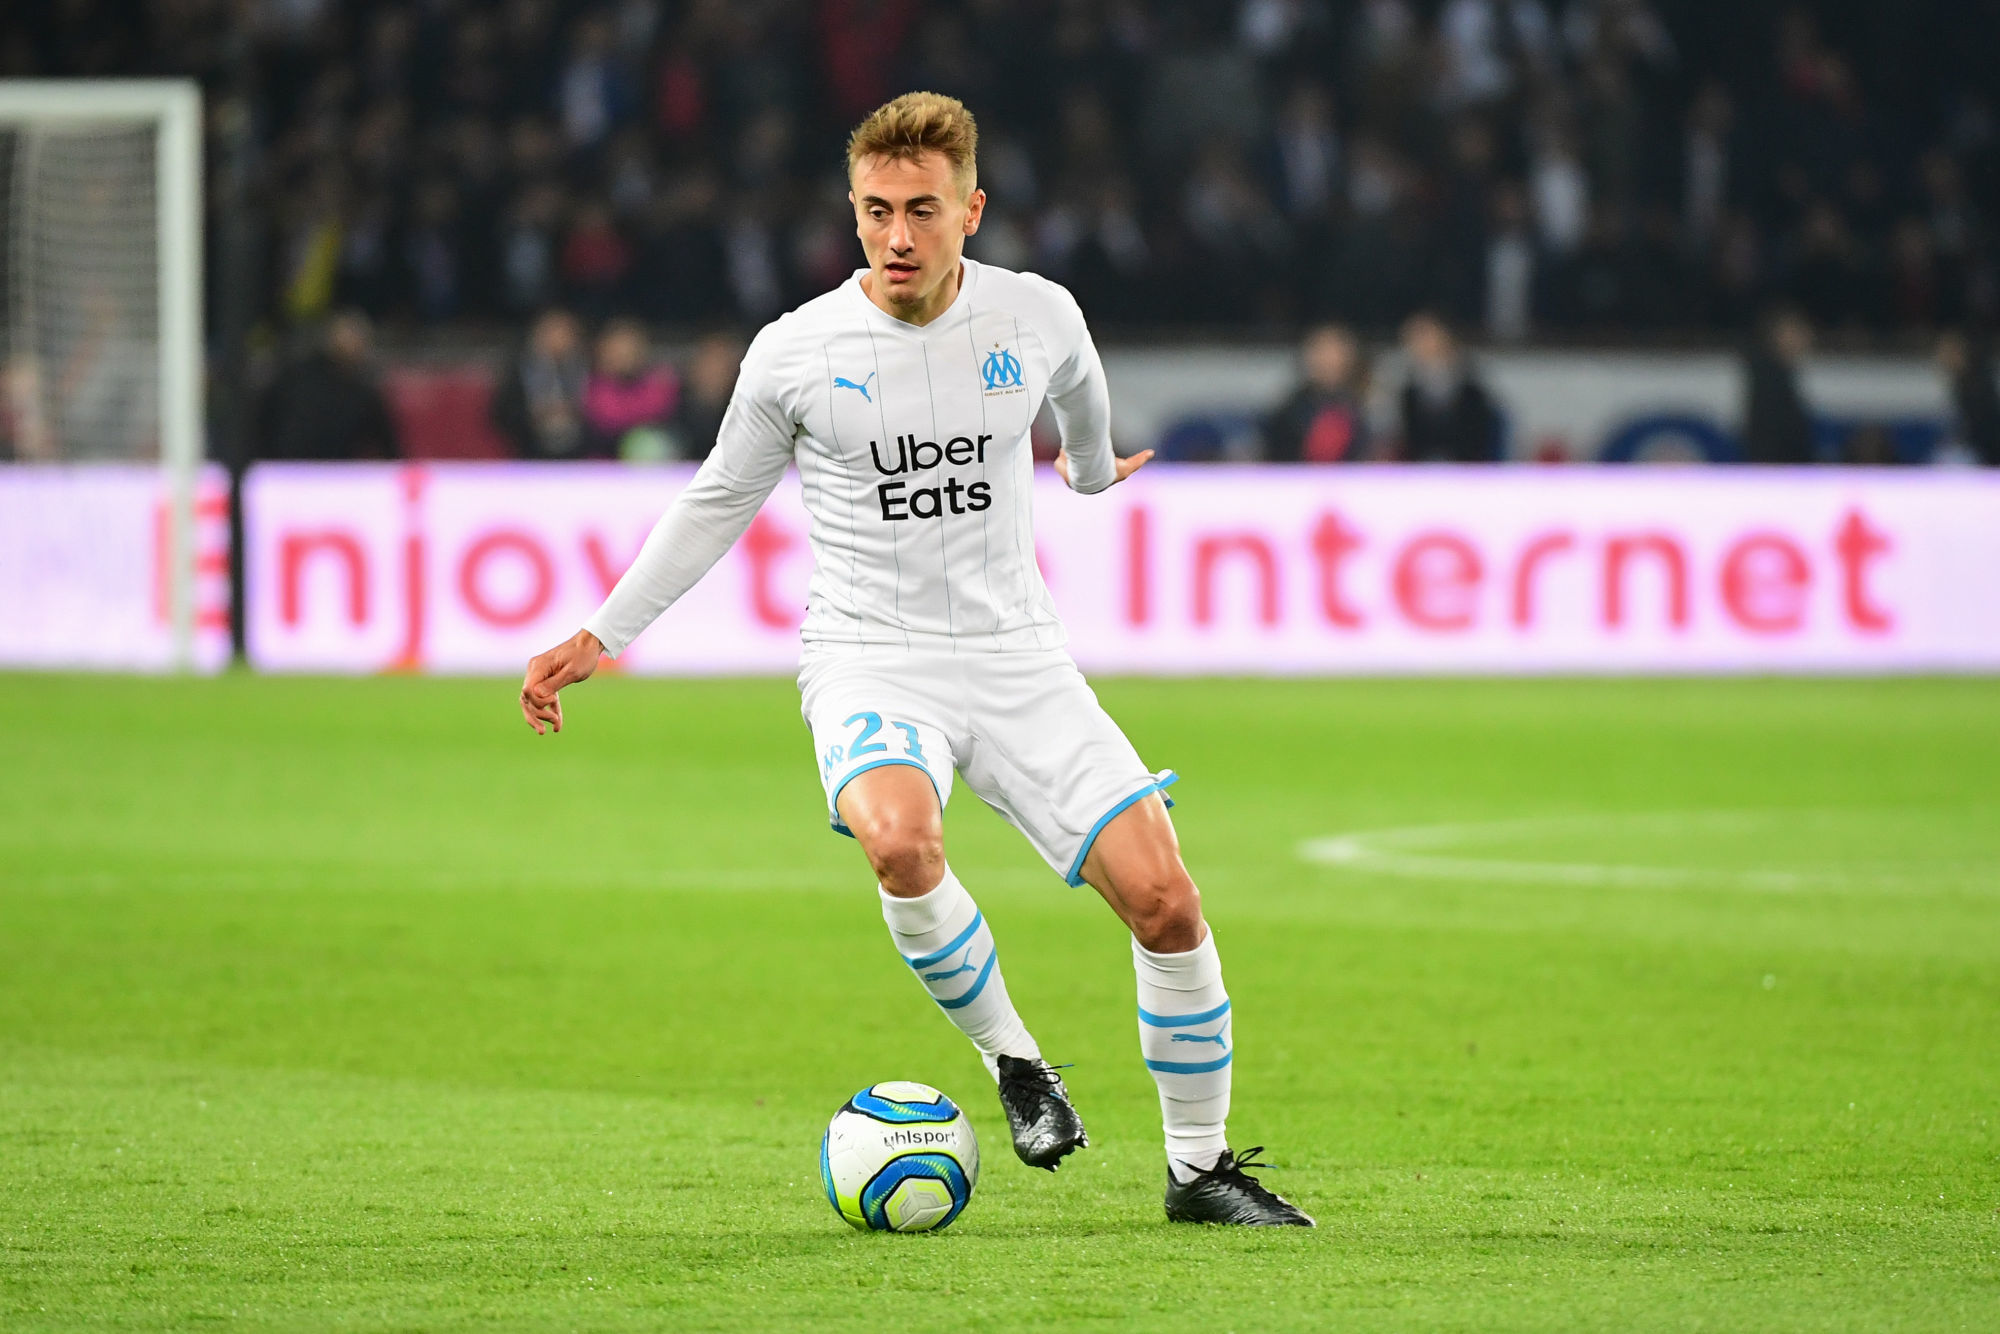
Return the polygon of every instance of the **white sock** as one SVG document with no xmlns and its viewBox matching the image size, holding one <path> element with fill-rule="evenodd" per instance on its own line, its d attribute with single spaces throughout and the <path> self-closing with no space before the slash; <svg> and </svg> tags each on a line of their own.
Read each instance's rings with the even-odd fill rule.
<svg viewBox="0 0 2000 1334">
<path fill-rule="evenodd" d="M 1219 959 L 1211 932 L 1194 950 L 1175 954 L 1155 954 L 1132 942 L 1137 982 L 1141 1052 L 1159 1090 L 1169 1167 L 1183 1181 L 1194 1171 L 1212 1167 L 1227 1146 L 1225 1126 L 1230 1100 L 1233 1039 L 1229 999 L 1223 983 Z"/>
<path fill-rule="evenodd" d="M 932 891 L 915 898 L 899 898 L 881 891 L 883 913 L 897 949 L 945 1014 L 978 1048 L 990 1072 L 997 1073 L 997 1057 L 1003 1055 L 1036 1060 L 1041 1052 L 1011 1003 L 998 963 L 993 937 L 973 899 L 947 865 L 941 882 Z"/>
</svg>

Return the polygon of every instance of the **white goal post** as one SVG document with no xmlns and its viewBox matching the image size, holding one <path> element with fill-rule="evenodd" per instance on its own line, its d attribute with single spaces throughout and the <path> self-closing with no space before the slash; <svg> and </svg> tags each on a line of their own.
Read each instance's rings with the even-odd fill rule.
<svg viewBox="0 0 2000 1334">
<path fill-rule="evenodd" d="M 158 459 L 169 500 L 167 587 L 176 667 L 193 665 L 195 630 L 195 489 L 204 454 L 202 271 L 202 106 L 199 88 L 192 80 L 0 80 L 0 137 L 4 137 L 1 294 L 5 343 L 0 345 L 19 455 L 51 461 Z"/>
</svg>

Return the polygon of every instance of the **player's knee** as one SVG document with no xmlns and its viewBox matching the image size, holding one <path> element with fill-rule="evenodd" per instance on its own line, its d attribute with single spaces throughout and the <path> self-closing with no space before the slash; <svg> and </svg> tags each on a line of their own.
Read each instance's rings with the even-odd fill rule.
<svg viewBox="0 0 2000 1334">
<path fill-rule="evenodd" d="M 873 812 L 853 830 L 883 888 L 893 895 L 910 898 L 928 892 L 942 876 L 944 861 L 941 833 L 935 818 L 919 818 L 895 811 Z"/>
<path fill-rule="evenodd" d="M 1128 924 L 1135 938 L 1143 948 L 1156 953 L 1182 953 L 1195 948 L 1200 943 L 1203 927 L 1199 892 L 1184 869 L 1176 865 L 1170 869 L 1143 877 L 1136 885 L 1120 886 L 1129 914 Z"/>
</svg>

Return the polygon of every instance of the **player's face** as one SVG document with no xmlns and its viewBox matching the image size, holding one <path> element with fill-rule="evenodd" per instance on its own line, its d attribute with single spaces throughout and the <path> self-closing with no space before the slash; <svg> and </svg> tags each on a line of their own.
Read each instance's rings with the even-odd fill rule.
<svg viewBox="0 0 2000 1334">
<path fill-rule="evenodd" d="M 973 189 L 968 196 L 942 153 L 925 153 L 915 160 L 863 159 L 854 169 L 850 199 L 856 212 L 857 232 L 871 269 L 873 293 L 898 311 L 925 316 L 939 313 L 930 307 L 949 303 L 966 238 L 977 231 L 985 199 L 983 191 Z"/>
</svg>

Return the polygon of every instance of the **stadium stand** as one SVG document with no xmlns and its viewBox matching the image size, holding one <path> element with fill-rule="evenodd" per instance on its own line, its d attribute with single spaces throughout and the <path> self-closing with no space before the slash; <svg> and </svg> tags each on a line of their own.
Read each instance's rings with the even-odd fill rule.
<svg viewBox="0 0 2000 1334">
<path fill-rule="evenodd" d="M 593 320 L 629 314 L 669 328 L 754 324 L 820 290 L 853 267 L 838 147 L 854 118 L 906 86 L 931 86 L 966 97 L 984 123 L 983 173 L 995 203 L 973 253 L 1066 280 L 1105 329 L 1288 332 L 1330 318 L 1382 335 L 1425 306 L 1484 339 L 1733 338 L 1779 298 L 1840 339 L 1877 341 L 1993 317 L 2000 301 L 1992 223 L 2000 211 L 2000 131 L 1991 51 L 2000 48 L 2000 8 L 1990 0 L 1716 5 L 1693 0 L 1278 0 L 1144 4 L 1065 0 L 620 1 L 590 6 L 534 0 L 58 0 L 18 8 L 0 38 L 0 71 L 19 76 L 193 74 L 208 90 L 215 171 L 240 160 L 229 138 L 244 126 L 261 242 L 256 301 L 270 326 L 297 325 L 349 305 L 398 331 L 515 328 L 554 300 Z"/>
</svg>

